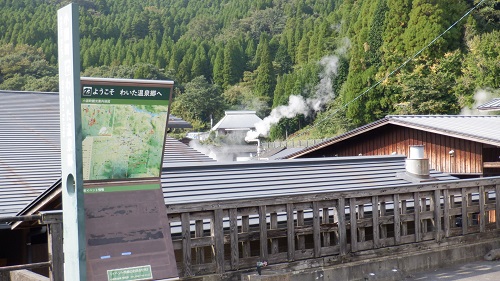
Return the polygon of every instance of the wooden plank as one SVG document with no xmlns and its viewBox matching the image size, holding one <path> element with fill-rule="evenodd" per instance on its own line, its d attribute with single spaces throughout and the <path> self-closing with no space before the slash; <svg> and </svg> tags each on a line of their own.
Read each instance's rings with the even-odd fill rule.
<svg viewBox="0 0 500 281">
<path fill-rule="evenodd" d="M 303 227 L 304 225 L 304 211 L 302 210 L 297 210 L 297 227 Z M 298 250 L 305 250 L 305 238 L 303 235 L 297 234 L 298 236 Z"/>
<path fill-rule="evenodd" d="M 345 198 L 342 197 L 338 199 L 338 219 L 339 233 L 340 255 L 344 257 L 347 253 L 347 245 L 346 228 L 345 207 Z"/>
<path fill-rule="evenodd" d="M 393 196 L 394 208 L 393 206 L 394 220 L 394 241 L 395 245 L 399 245 L 401 242 L 401 222 L 400 217 L 401 219 L 400 212 L 400 203 L 399 194 L 394 194 Z"/>
<path fill-rule="evenodd" d="M 485 195 L 484 186 L 479 186 L 479 209 L 480 207 L 479 216 L 479 220 L 480 232 L 485 232 L 486 230 L 486 220 L 485 201 Z"/>
<path fill-rule="evenodd" d="M 329 224 L 330 219 L 329 214 L 329 207 L 323 207 L 322 212 L 323 212 L 322 219 L 322 224 L 326 225 Z M 331 244 L 330 237 L 330 233 L 327 232 L 322 234 L 323 236 L 323 241 L 324 247 L 329 247 Z"/>
<path fill-rule="evenodd" d="M 384 199 L 381 199 L 379 196 L 379 198 L 380 204 L 379 202 L 380 217 L 385 217 L 386 215 L 386 204 Z M 387 238 L 387 227 L 384 223 L 380 224 L 380 238 Z M 379 218 L 379 223 L 381 223 L 381 221 Z"/>
<path fill-rule="evenodd" d="M 462 188 L 461 191 L 462 191 L 461 198 L 461 204 L 462 224 L 462 235 L 466 235 L 468 232 L 468 215 L 467 211 L 468 207 L 468 195 L 466 191 L 466 188 Z"/>
<path fill-rule="evenodd" d="M 181 220 L 182 224 L 181 228 L 182 234 L 182 246 L 183 262 L 184 276 L 189 277 L 189 276 L 193 276 L 192 268 L 191 253 L 191 245 L 190 222 L 190 218 L 189 213 L 182 213 L 181 216 Z"/>
<path fill-rule="evenodd" d="M 49 273 L 49 277 L 51 281 L 64 281 L 64 261 L 62 253 L 63 253 L 63 228 L 62 223 L 53 223 L 48 225 L 48 253 L 51 264 Z"/>
<path fill-rule="evenodd" d="M 359 242 L 365 242 L 366 240 L 366 234 L 365 227 L 359 227 L 358 225 L 359 233 Z M 365 216 L 364 211 L 364 204 L 359 204 L 360 203 L 356 201 L 356 203 L 360 205 L 358 205 L 358 219 L 360 220 L 364 219 Z M 352 197 L 351 199 L 353 199 Z"/>
<path fill-rule="evenodd" d="M 357 250 L 357 239 L 358 241 L 357 233 L 357 229 L 358 229 L 357 225 L 357 221 L 356 214 L 357 214 L 356 209 L 356 199 L 354 198 L 350 198 L 349 201 L 350 221 L 351 226 L 350 224 L 351 242 L 350 240 L 351 248 L 351 252 L 356 252 Z"/>
<path fill-rule="evenodd" d="M 268 259 L 268 250 L 267 229 L 267 223 L 266 219 L 267 215 L 266 211 L 266 207 L 265 205 L 263 206 L 259 206 L 259 219 L 260 239 L 260 257 L 262 261 L 267 261 Z"/>
<path fill-rule="evenodd" d="M 446 237 L 450 237 L 450 206 L 451 204 L 450 203 L 452 199 L 450 198 L 449 191 L 450 190 L 446 189 L 444 191 L 443 189 L 444 205 L 443 215 L 444 219 L 443 221 L 444 223 L 444 236 Z"/>
<path fill-rule="evenodd" d="M 289 262 L 294 261 L 295 259 L 295 240 L 294 225 L 294 221 L 293 204 L 288 204 L 286 205 L 287 211 L 287 257 Z"/>
<path fill-rule="evenodd" d="M 195 253 L 196 255 L 196 264 L 201 264 L 205 263 L 205 249 L 202 247 L 196 247 Z M 203 220 L 196 220 L 195 223 L 195 238 L 202 238 L 204 234 L 203 224 Z"/>
<path fill-rule="evenodd" d="M 436 242 L 442 241 L 441 240 L 442 236 L 441 221 L 441 204 L 440 206 L 441 191 L 437 189 L 434 193 L 433 203 L 434 215 L 434 228 L 435 238 Z"/>
<path fill-rule="evenodd" d="M 420 197 L 419 192 L 414 192 L 414 220 L 415 238 L 415 242 L 420 242 L 422 235 L 421 230 L 420 211 L 421 213 L 420 204 Z"/>
<path fill-rule="evenodd" d="M 216 273 L 220 274 L 225 272 L 224 263 L 224 244 L 223 221 L 223 209 L 215 209 L 214 212 L 212 235 L 214 238 L 214 244 L 215 249 L 214 251 L 215 255 Z"/>
<path fill-rule="evenodd" d="M 278 229 L 278 216 L 276 212 L 272 212 L 270 215 L 270 228 L 271 230 L 275 230 Z M 279 243 L 278 239 L 271 239 L 271 254 L 275 254 L 279 252 Z M 270 236 L 269 233 L 268 236 Z"/>
<path fill-rule="evenodd" d="M 250 229 L 249 221 L 249 217 L 248 215 L 246 216 L 242 216 L 242 228 L 241 232 L 242 234 L 245 233 L 245 234 L 249 233 Z M 248 241 L 244 242 L 242 242 L 242 254 L 243 258 L 250 257 L 251 253 L 250 246 L 250 242 Z"/>
<path fill-rule="evenodd" d="M 373 229 L 372 234 L 373 232 L 373 246 L 374 248 L 378 248 L 380 247 L 380 243 L 379 220 L 379 203 L 378 196 L 373 196 L 372 199 L 372 213 Z"/>
<path fill-rule="evenodd" d="M 239 251 L 238 236 L 237 215 L 237 210 L 236 208 L 232 208 L 230 209 L 229 209 L 230 231 L 230 242 L 231 258 L 230 267 L 231 265 L 231 270 L 238 270 L 239 268 Z"/>
<path fill-rule="evenodd" d="M 401 221 L 402 219 L 401 228 L 401 235 L 404 236 L 408 235 L 408 224 L 405 219 L 403 219 L 408 212 L 407 204 L 407 200 L 401 200 Z"/>
<path fill-rule="evenodd" d="M 314 253 L 314 257 L 318 258 L 319 257 L 321 256 L 321 242 L 320 223 L 320 219 L 319 212 L 320 212 L 317 201 L 314 201 L 313 204 L 313 235 Z"/>
</svg>

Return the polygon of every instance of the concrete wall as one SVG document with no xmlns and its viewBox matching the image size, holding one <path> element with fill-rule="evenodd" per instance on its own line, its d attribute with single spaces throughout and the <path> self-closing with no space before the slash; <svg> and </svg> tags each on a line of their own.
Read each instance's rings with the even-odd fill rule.
<svg viewBox="0 0 500 281">
<path fill-rule="evenodd" d="M 300 271 L 290 272 L 284 272 L 276 271 L 271 268 L 264 268 L 262 276 L 260 276 L 255 273 L 241 275 L 241 281 L 255 281 L 259 280 L 266 281 L 302 281 L 313 280 L 323 281 L 346 280 L 358 281 L 365 280 L 378 280 L 393 281 L 402 280 L 413 273 L 427 271 L 452 265 L 474 261 L 481 260 L 486 253 L 492 249 L 500 248 L 500 239 L 497 238 L 470 244 L 445 246 L 440 248 L 386 257 L 373 258 L 329 267 L 313 269 L 305 269 Z"/>
</svg>

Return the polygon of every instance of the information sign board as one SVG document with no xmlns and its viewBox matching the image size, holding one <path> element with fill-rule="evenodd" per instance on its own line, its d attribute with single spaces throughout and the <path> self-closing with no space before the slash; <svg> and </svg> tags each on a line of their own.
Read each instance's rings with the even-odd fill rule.
<svg viewBox="0 0 500 281">
<path fill-rule="evenodd" d="M 81 89 L 83 186 L 85 212 L 87 263 L 87 279 L 96 281 L 177 279 L 178 276 L 160 178 L 171 94 L 173 85 L 173 81 L 160 81 L 93 78 L 81 77 Z"/>
</svg>

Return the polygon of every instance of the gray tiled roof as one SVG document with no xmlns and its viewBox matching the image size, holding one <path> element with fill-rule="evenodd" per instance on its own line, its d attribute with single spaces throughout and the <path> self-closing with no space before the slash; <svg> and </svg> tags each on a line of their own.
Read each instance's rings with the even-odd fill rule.
<svg viewBox="0 0 500 281">
<path fill-rule="evenodd" d="M 500 111 L 500 98 L 495 98 L 490 101 L 477 107 L 478 110 L 485 111 Z"/>
<path fill-rule="evenodd" d="M 228 130 L 249 130 L 255 128 L 255 124 L 263 120 L 257 116 L 255 111 L 226 111 L 224 116 L 211 130 L 217 130 L 221 129 Z"/>
<path fill-rule="evenodd" d="M 283 157 L 289 159 L 297 157 L 330 145 L 388 124 L 392 124 L 424 131 L 482 143 L 498 146 L 500 146 L 500 115 L 389 115 L 384 118 L 319 143 Z"/>
<path fill-rule="evenodd" d="M 6 216 L 15 215 L 43 192 L 55 184 L 60 178 L 59 95 L 56 93 L 0 91 L 0 216 Z M 167 138 L 165 152 L 164 163 L 203 161 L 214 161 L 213 159 L 172 138 Z M 177 119 L 177 123 L 183 122 Z"/>
<path fill-rule="evenodd" d="M 362 188 L 390 187 L 411 184 L 407 181 L 396 177 L 396 173 L 405 171 L 405 156 L 399 155 L 395 156 L 370 156 L 340 157 L 267 161 L 219 163 L 193 164 L 178 164 L 165 166 L 162 175 L 162 185 L 166 204 L 174 204 L 200 202 L 215 200 L 228 200 L 244 198 L 252 198 L 289 195 L 301 193 L 315 193 Z M 431 176 L 439 180 L 452 180 L 457 178 L 441 173 L 431 171 Z"/>
</svg>

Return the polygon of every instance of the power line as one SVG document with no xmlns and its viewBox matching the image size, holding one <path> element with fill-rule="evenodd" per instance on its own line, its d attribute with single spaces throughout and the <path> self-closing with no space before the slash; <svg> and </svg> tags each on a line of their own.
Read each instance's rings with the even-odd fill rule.
<svg viewBox="0 0 500 281">
<path fill-rule="evenodd" d="M 330 118 L 341 110 L 360 98 L 361 97 L 380 84 L 385 80 L 397 72 L 416 57 L 429 47 L 436 41 L 440 38 L 467 16 L 480 5 L 486 0 L 481 0 L 481 1 L 464 14 L 463 16 L 446 29 L 446 30 L 436 37 L 429 43 L 421 49 L 395 69 L 388 74 L 383 78 L 378 81 L 363 92 L 350 101 L 346 103 L 342 106 L 333 112 L 317 122 L 308 129 L 301 133 L 293 137 L 289 138 L 290 139 L 300 136 L 308 132 L 315 127 Z"/>
</svg>

